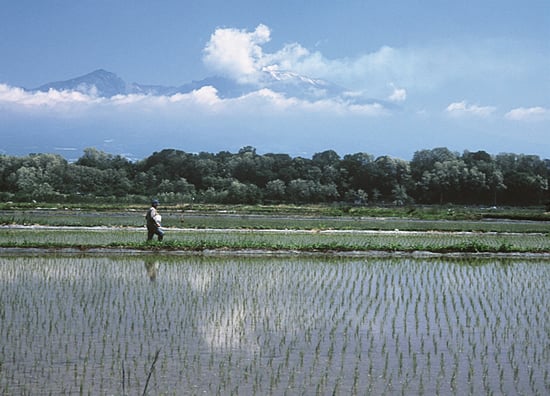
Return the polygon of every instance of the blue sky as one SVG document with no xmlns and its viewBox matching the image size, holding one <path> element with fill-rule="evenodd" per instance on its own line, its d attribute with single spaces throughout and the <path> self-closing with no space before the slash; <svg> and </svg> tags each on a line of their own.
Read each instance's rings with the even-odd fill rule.
<svg viewBox="0 0 550 396">
<path fill-rule="evenodd" d="M 443 146 L 455 150 L 526 153 L 550 158 L 550 6 L 547 0 L 505 1 L 355 1 L 175 1 L 57 0 L 43 1 L 2 1 L 0 31 L 0 152 L 19 155 L 28 152 L 57 152 L 78 158 L 83 147 L 92 146 L 111 152 L 139 159 L 163 148 L 177 148 L 188 152 L 234 150 L 251 144 L 261 152 L 279 152 L 307 156 L 330 148 L 342 155 L 359 152 L 410 159 L 416 150 Z M 20 89 L 76 77 L 101 68 L 115 73 L 126 81 L 148 84 L 180 85 L 216 74 L 259 85 L 257 92 L 241 98 L 221 99 L 212 88 L 176 97 L 121 97 L 108 99 L 69 92 L 29 93 Z M 359 106 L 343 101 L 307 100 L 274 94 L 260 84 L 257 73 L 270 68 L 330 81 L 373 100 L 370 105 Z"/>
</svg>

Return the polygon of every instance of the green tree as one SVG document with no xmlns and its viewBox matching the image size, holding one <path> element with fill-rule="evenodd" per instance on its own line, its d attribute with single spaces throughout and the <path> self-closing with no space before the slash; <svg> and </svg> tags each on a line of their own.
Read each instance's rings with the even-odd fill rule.
<svg viewBox="0 0 550 396">
<path fill-rule="evenodd" d="M 347 178 L 347 182 L 346 183 L 349 188 L 353 190 L 360 190 L 367 191 L 371 190 L 369 175 L 374 159 L 372 155 L 365 153 L 357 153 L 355 154 L 345 155 L 340 164 L 342 170 L 341 173 L 345 174 Z"/>
<path fill-rule="evenodd" d="M 274 180 L 278 179 L 283 181 L 287 183 L 294 179 L 298 178 L 299 176 L 298 170 L 294 166 L 294 162 L 291 156 L 287 154 L 276 154 L 270 153 L 263 156 L 269 160 L 271 165 L 271 170 L 273 174 L 272 178 L 269 180 Z"/>
<path fill-rule="evenodd" d="M 503 184 L 507 187 L 506 195 L 503 199 L 505 203 L 522 204 L 539 204 L 545 200 L 545 194 L 548 190 L 548 180 L 549 174 L 545 162 L 535 155 L 519 155 L 508 153 L 503 153 L 496 156 L 496 160 L 499 169 L 503 175 Z"/>
<path fill-rule="evenodd" d="M 129 160 L 119 155 L 113 155 L 102 151 L 92 147 L 84 148 L 84 153 L 76 162 L 77 165 L 85 166 L 104 170 L 109 169 L 124 169 L 128 170 L 132 166 Z"/>
<path fill-rule="evenodd" d="M 310 180 L 300 179 L 295 179 L 290 182 L 287 187 L 287 193 L 291 202 L 298 203 L 306 203 L 311 201 L 312 197 L 312 191 L 314 188 L 314 182 Z"/>
<path fill-rule="evenodd" d="M 442 162 L 436 162 L 431 170 L 426 170 L 422 176 L 421 185 L 426 192 L 437 198 L 437 202 L 441 204 L 445 202 L 455 201 L 459 193 L 468 172 L 466 164 L 461 160 L 455 159 Z"/>
<path fill-rule="evenodd" d="M 255 204 L 259 202 L 260 198 L 260 192 L 259 188 L 255 185 L 250 183 L 242 183 L 236 180 L 234 180 L 229 187 L 227 191 L 227 195 L 226 200 L 227 203 L 236 203 Z"/>
<path fill-rule="evenodd" d="M 392 201 L 392 202 L 396 200 L 396 191 L 400 197 L 399 200 L 409 201 L 408 195 L 404 193 L 411 184 L 411 177 L 409 164 L 404 160 L 393 158 L 389 156 L 380 156 L 372 164 L 370 168 L 370 175 L 371 185 L 377 188 L 382 196 L 383 197 Z"/>
<path fill-rule="evenodd" d="M 413 155 L 413 157 L 409 165 L 410 165 L 411 175 L 416 182 L 420 181 L 424 176 L 424 172 L 430 172 L 434 169 L 436 162 L 443 163 L 449 161 L 453 161 L 459 158 L 458 154 L 451 151 L 444 147 L 440 147 L 429 150 L 427 149 L 416 151 Z"/>
<path fill-rule="evenodd" d="M 285 201 L 286 195 L 286 186 L 285 182 L 279 179 L 275 179 L 277 180 L 272 180 L 267 183 L 265 190 L 265 198 L 270 201 L 279 202 Z"/>
</svg>

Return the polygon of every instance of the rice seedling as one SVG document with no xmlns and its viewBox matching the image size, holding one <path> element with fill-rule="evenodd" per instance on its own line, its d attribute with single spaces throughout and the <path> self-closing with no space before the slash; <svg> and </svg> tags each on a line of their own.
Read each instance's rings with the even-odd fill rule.
<svg viewBox="0 0 550 396">
<path fill-rule="evenodd" d="M 293 257 L 254 258 L 250 257 L 165 256 L 146 253 L 138 255 L 0 255 L 0 389 L 4 394 L 43 393 L 134 394 L 138 393 L 171 394 L 186 389 L 189 393 L 296 394 L 325 393 L 354 394 L 449 394 L 547 394 L 549 341 L 546 297 L 550 291 L 550 267 L 545 259 L 524 260 L 380 259 Z"/>
</svg>

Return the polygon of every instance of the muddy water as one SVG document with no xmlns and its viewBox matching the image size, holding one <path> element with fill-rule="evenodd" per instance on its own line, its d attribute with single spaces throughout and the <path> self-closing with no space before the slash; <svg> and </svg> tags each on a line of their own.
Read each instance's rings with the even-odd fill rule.
<svg viewBox="0 0 550 396">
<path fill-rule="evenodd" d="M 283 258 L 159 256 L 147 254 L 132 256 L 0 256 L 0 394 L 141 394 L 145 389 L 151 394 L 546 394 L 550 392 L 550 316 L 547 299 L 550 294 L 550 262 L 546 260 L 495 260 L 474 261 L 443 259 L 430 260 L 287 257 Z"/>
</svg>

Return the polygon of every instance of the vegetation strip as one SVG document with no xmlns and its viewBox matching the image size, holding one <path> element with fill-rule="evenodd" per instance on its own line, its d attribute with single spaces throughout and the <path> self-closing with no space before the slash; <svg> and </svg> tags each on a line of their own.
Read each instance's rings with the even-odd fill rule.
<svg viewBox="0 0 550 396">
<path fill-rule="evenodd" d="M 547 221 L 508 220 L 490 221 L 465 219 L 447 220 L 443 218 L 442 208 L 432 208 L 436 219 L 398 217 L 400 212 L 394 212 L 395 217 L 326 216 L 325 208 L 307 206 L 302 215 L 291 214 L 291 208 L 271 207 L 272 215 L 256 214 L 253 207 L 212 206 L 205 212 L 184 215 L 172 207 L 163 212 L 163 224 L 168 236 L 162 244 L 145 242 L 146 235 L 142 213 L 134 209 L 113 208 L 105 212 L 72 209 L 39 211 L 35 210 L 3 210 L 0 214 L 0 247 L 15 248 L 89 251 L 94 249 L 152 251 L 213 252 L 238 252 L 247 250 L 260 252 L 292 252 L 324 254 L 336 254 L 364 252 L 401 252 L 409 254 L 420 251 L 440 254 L 485 253 L 531 253 L 542 254 L 550 252 L 550 235 Z M 381 214 L 383 209 L 370 208 L 370 214 Z M 516 209 L 506 211 L 513 217 Z M 269 210 L 263 207 L 255 209 Z"/>
<path fill-rule="evenodd" d="M 84 251 L 92 249 L 115 249 L 149 251 L 183 251 L 198 252 L 210 250 L 238 251 L 247 249 L 261 251 L 287 251 L 325 253 L 336 252 L 366 252 L 370 251 L 393 252 L 411 252 L 423 251 L 437 253 L 550 253 L 550 237 L 541 233 L 523 234 L 513 233 L 419 232 L 382 232 L 378 231 L 362 232 L 321 231 L 247 230 L 169 230 L 170 239 L 163 242 L 145 242 L 143 229 L 106 228 L 96 229 L 63 227 L 58 229 L 50 227 L 14 227 L 0 229 L 0 247 L 10 248 L 69 249 Z"/>
<path fill-rule="evenodd" d="M 287 234 L 299 234 L 303 233 L 322 234 L 335 234 L 394 235 L 487 235 L 543 236 L 547 233 L 537 232 L 505 232 L 483 231 L 457 231 L 435 230 L 424 231 L 404 230 L 358 230 L 336 229 L 276 229 L 216 228 L 206 229 L 184 228 L 169 228 L 170 232 L 216 233 L 241 233 L 278 234 L 282 233 Z M 16 225 L 0 225 L 0 229 L 35 230 L 51 230 L 49 231 L 62 230 L 69 231 L 74 230 L 78 230 L 94 232 L 101 232 L 125 230 L 130 231 L 143 231 L 144 227 L 115 227 L 97 226 L 93 227 L 83 226 L 58 226 L 36 225 Z"/>
</svg>

